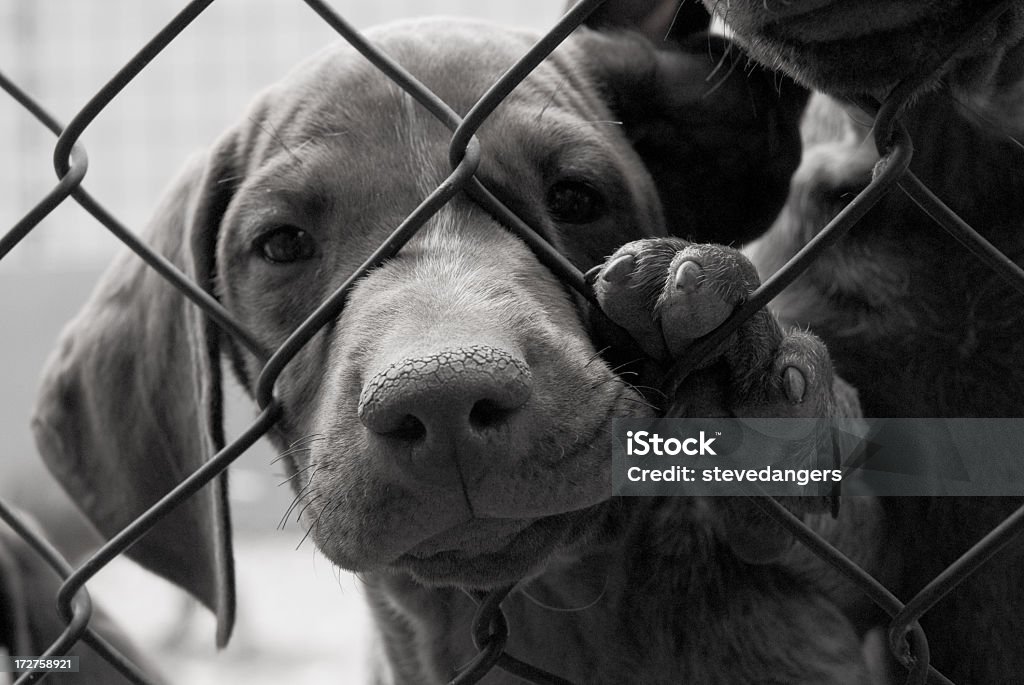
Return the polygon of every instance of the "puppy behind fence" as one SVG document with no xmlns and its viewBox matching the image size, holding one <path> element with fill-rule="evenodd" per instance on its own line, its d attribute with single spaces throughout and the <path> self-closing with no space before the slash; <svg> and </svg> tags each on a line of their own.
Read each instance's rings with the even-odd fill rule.
<svg viewBox="0 0 1024 685">
<path fill-rule="evenodd" d="M 261 414 L 237 439 L 226 445 L 223 435 L 215 436 L 217 454 L 137 520 L 121 532 L 75 570 L 0 501 L 0 515 L 65 581 L 57 599 L 68 630 L 44 652 L 48 657 L 66 654 L 80 640 L 89 644 L 132 682 L 148 683 L 148 677 L 91 630 L 87 581 L 113 559 L 124 552 L 169 512 L 215 478 L 279 420 L 282 408 L 273 392 L 277 376 L 319 329 L 340 314 L 352 285 L 367 272 L 398 252 L 443 205 L 463 191 L 531 247 L 538 259 L 568 285 L 592 302 L 594 296 L 584 276 L 531 228 L 504 205 L 474 176 L 481 157 L 474 133 L 511 90 L 601 4 L 601 0 L 582 0 L 461 118 L 401 67 L 367 42 L 323 1 L 305 0 L 306 4 L 368 59 L 452 131 L 450 150 L 451 175 L 416 208 L 353 276 L 318 307 L 278 350 L 267 356 L 253 338 L 215 299 L 141 242 L 81 187 L 88 163 L 78 139 L 93 120 L 212 0 L 195 0 L 190 4 L 127 64 L 63 129 L 12 82 L 0 76 L 0 86 L 60 137 L 53 154 L 60 183 L 0 240 L 1 259 L 51 211 L 71 196 L 195 304 L 227 334 L 266 362 L 256 388 Z M 917 86 L 943 67 L 943 59 L 936 59 L 883 103 L 861 103 L 868 111 L 876 110 L 875 137 L 882 159 L 870 184 L 789 262 L 755 292 L 722 326 L 696 342 L 666 386 L 671 397 L 675 380 L 684 377 L 745 321 L 800 275 L 821 252 L 831 246 L 881 198 L 898 186 L 938 222 L 1023 293 L 1024 273 L 929 192 L 908 170 L 913 146 L 899 116 Z M 929 664 L 928 643 L 917 619 L 1024 529 L 1024 508 L 1018 510 L 905 604 L 776 501 L 761 497 L 756 503 L 823 560 L 852 581 L 891 617 L 888 647 L 908 670 L 908 683 L 949 682 Z M 473 684 L 497 667 L 533 683 L 562 683 L 567 681 L 519 660 L 504 651 L 509 628 L 500 605 L 512 587 L 473 596 L 479 607 L 470 630 L 479 654 L 452 682 Z M 46 674 L 32 671 L 19 678 L 18 684 L 39 681 Z M 966 39 L 996 17 L 988 16 L 964 34 Z"/>
</svg>

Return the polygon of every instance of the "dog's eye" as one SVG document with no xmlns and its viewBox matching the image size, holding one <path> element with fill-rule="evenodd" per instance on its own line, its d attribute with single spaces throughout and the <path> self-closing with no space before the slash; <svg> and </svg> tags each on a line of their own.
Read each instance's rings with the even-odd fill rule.
<svg viewBox="0 0 1024 685">
<path fill-rule="evenodd" d="M 289 263 L 311 259 L 316 254 L 316 245 L 312 237 L 306 232 L 294 226 L 286 225 L 267 232 L 258 238 L 256 244 L 262 255 L 268 261 L 274 263 Z"/>
<path fill-rule="evenodd" d="M 551 215 L 557 222 L 572 224 L 584 224 L 593 222 L 604 214 L 606 207 L 606 201 L 602 194 L 593 186 L 585 181 L 575 180 L 565 180 L 554 183 L 549 189 L 546 198 L 546 204 Z"/>
</svg>

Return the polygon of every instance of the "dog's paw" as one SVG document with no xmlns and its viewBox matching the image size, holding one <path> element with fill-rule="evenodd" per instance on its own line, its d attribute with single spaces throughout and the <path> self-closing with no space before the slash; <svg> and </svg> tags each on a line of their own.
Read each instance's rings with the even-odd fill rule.
<svg viewBox="0 0 1024 685">
<path fill-rule="evenodd" d="M 622 246 L 597 272 L 592 286 L 605 316 L 629 332 L 647 355 L 668 367 L 685 353 L 691 344 L 720 325 L 760 284 L 755 267 L 738 251 L 725 247 L 670 238 L 635 241 Z M 747 321 L 681 385 L 679 397 L 670 398 L 666 409 L 674 416 L 731 415 L 741 417 L 823 417 L 833 414 L 832 368 L 825 346 L 814 335 L 801 331 L 784 332 L 771 312 L 761 310 Z"/>
<path fill-rule="evenodd" d="M 635 241 L 620 248 L 593 276 L 593 288 L 604 314 L 628 332 L 666 375 L 694 341 L 719 327 L 761 284 L 754 266 L 739 252 L 730 248 L 669 238 Z M 853 414 L 857 412 L 855 394 L 842 392 L 843 384 L 834 382 L 830 358 L 822 342 L 811 334 L 800 330 L 784 331 L 770 311 L 760 310 L 737 329 L 710 357 L 699 362 L 676 386 L 673 396 L 662 399 L 666 417 L 810 418 Z M 778 558 L 790 545 L 793 539 L 745 498 L 714 498 L 725 539 L 743 560 L 762 563 Z M 834 450 L 830 428 L 824 422 L 796 442 L 787 443 L 787 453 L 775 457 L 798 469 L 817 464 L 818 455 Z M 826 512 L 832 502 L 829 496 L 783 497 L 783 504 L 797 515 Z M 656 386 L 663 379 L 644 379 Z"/>
</svg>

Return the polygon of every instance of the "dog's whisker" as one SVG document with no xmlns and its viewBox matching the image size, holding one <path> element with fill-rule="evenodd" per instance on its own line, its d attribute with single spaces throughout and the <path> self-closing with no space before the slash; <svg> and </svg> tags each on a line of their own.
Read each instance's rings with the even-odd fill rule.
<svg viewBox="0 0 1024 685">
<path fill-rule="evenodd" d="M 319 527 L 322 520 L 325 514 L 328 510 L 327 506 L 321 507 L 320 511 L 312 525 L 311 528 L 315 527 L 319 533 Z M 331 511 L 332 515 L 340 505 L 340 501 L 339 503 L 335 504 Z"/>
<path fill-rule="evenodd" d="M 1024 143 L 1008 131 L 993 118 L 985 114 L 973 103 L 955 95 L 951 90 L 947 89 L 943 91 L 949 99 L 957 104 L 981 123 L 991 130 L 996 131 L 1006 139 L 1019 148 L 1024 149 Z"/>
<path fill-rule="evenodd" d="M 660 410 L 657 406 L 645 399 L 648 393 L 654 393 L 664 398 L 666 397 L 665 393 L 659 389 L 650 386 L 642 385 L 634 385 L 619 376 L 614 376 L 591 386 L 591 390 L 595 390 L 600 387 L 608 383 L 619 383 L 624 387 L 632 390 L 640 397 L 631 397 L 627 395 L 620 395 L 619 399 L 631 402 L 645 406 L 655 411 Z"/>
<path fill-rule="evenodd" d="M 296 520 L 301 521 L 303 515 L 306 510 L 314 503 L 321 498 L 321 494 L 318 494 L 308 500 L 296 514 Z"/>
<path fill-rule="evenodd" d="M 541 122 L 544 115 L 553 103 L 558 93 L 564 86 L 567 76 L 562 76 L 558 83 L 552 88 L 546 101 L 539 111 L 536 117 L 537 124 Z"/>
<path fill-rule="evenodd" d="M 282 517 L 279 521 L 277 527 L 278 530 L 285 530 L 290 515 L 302 500 L 302 496 L 296 496 L 292 501 Z"/>
<path fill-rule="evenodd" d="M 647 385 L 633 384 L 627 383 L 631 388 L 645 395 L 649 393 L 657 394 L 663 398 L 667 398 L 666 393 L 661 389 L 657 387 Z"/>
<path fill-rule="evenodd" d="M 734 72 L 738 63 L 738 60 L 732 60 L 730 67 L 726 73 L 714 85 L 709 88 L 709 90 L 702 94 L 702 98 L 708 98 L 720 89 Z M 731 53 L 731 45 L 722 58 L 723 62 Z"/>
<path fill-rule="evenodd" d="M 618 399 L 647 407 L 653 410 L 657 411 L 658 409 L 657 405 L 646 399 L 644 395 L 639 391 L 633 388 L 633 392 L 638 396 L 633 397 L 625 394 L 620 395 Z M 632 389 L 627 385 L 624 387 Z"/>
<path fill-rule="evenodd" d="M 585 369 L 589 367 L 593 362 L 601 358 L 604 353 L 611 349 L 610 345 L 595 351 L 588 359 L 585 363 L 582 368 Z"/>
<path fill-rule="evenodd" d="M 269 465 L 273 466 L 285 459 L 303 452 L 310 452 L 312 448 L 304 447 L 298 447 L 300 448 L 289 449 L 284 451 L 279 454 L 271 461 Z"/>
<path fill-rule="evenodd" d="M 277 457 L 270 463 L 272 464 L 279 460 L 283 457 L 301 451 L 308 449 L 307 444 L 300 444 L 300 440 L 289 446 L 277 455 Z"/>
<path fill-rule="evenodd" d="M 662 42 L 667 42 L 678 20 L 683 8 L 683 3 L 687 0 L 679 0 L 676 6 L 676 9 L 668 26 L 662 38 Z"/>
<path fill-rule="evenodd" d="M 276 526 L 277 530 L 284 530 L 291 512 L 300 500 L 298 496 L 294 497 L 279 521 Z"/>
<path fill-rule="evenodd" d="M 704 79 L 706 83 L 710 83 L 716 76 L 726 62 L 729 52 L 729 48 L 727 48 L 726 52 L 719 56 L 714 67 L 707 75 Z M 707 54 L 709 58 L 714 58 L 714 36 L 707 34 Z"/>
<path fill-rule="evenodd" d="M 304 473 L 306 471 L 317 466 L 314 462 L 303 467 L 277 484 L 278 487 L 285 485 Z"/>
<path fill-rule="evenodd" d="M 303 543 L 308 539 L 311 534 L 313 530 L 313 526 L 310 526 L 296 545 L 295 550 L 300 549 Z M 310 499 L 310 504 L 321 496 L 318 495 L 311 500 Z M 301 518 L 301 510 L 298 517 Z M 304 506 L 303 510 L 304 512 L 305 508 Z M 306 505 L 308 508 L 309 504 Z"/>
<path fill-rule="evenodd" d="M 601 590 L 595 598 L 582 606 L 574 607 L 557 607 L 543 602 L 529 593 L 525 587 L 521 587 L 517 590 L 533 604 L 545 610 L 561 613 L 575 613 L 587 610 L 599 604 L 606 595 L 609 585 L 609 576 L 606 572 Z"/>
<path fill-rule="evenodd" d="M 621 369 L 636 363 L 643 361 L 643 358 L 638 357 L 623 362 L 609 370 L 613 373 L 617 373 L 619 369 Z"/>
<path fill-rule="evenodd" d="M 635 389 L 641 386 L 635 386 L 627 381 L 623 376 L 628 375 L 632 375 L 637 376 L 638 374 L 631 372 L 627 372 L 622 374 L 610 376 L 591 385 L 591 390 L 594 390 L 610 383 L 621 383 L 631 388 Z"/>
<path fill-rule="evenodd" d="M 294 150 L 295 156 L 300 152 L 306 147 L 315 141 L 315 138 L 311 137 L 305 140 L 297 146 Z"/>
<path fill-rule="evenodd" d="M 623 364 L 609 370 L 613 373 L 605 382 L 616 379 L 621 380 L 626 376 L 639 376 L 639 373 L 634 371 L 619 371 L 629 364 Z"/>
<path fill-rule="evenodd" d="M 301 502 L 303 497 L 310 491 L 313 486 L 313 478 L 320 469 L 318 468 L 312 471 L 307 482 L 296 494 L 291 503 L 285 511 L 279 524 L 279 529 L 283 529 L 291 513 L 295 508 Z"/>
<path fill-rule="evenodd" d="M 308 451 L 312 448 L 306 446 L 310 443 L 325 439 L 325 437 L 315 434 L 298 439 L 294 442 L 285 450 L 277 455 L 269 464 L 274 465 L 283 459 L 303 451 Z"/>
<path fill-rule="evenodd" d="M 590 385 L 590 391 L 596 390 L 609 384 L 621 383 L 625 383 L 622 379 L 614 376 L 597 381 Z"/>
<path fill-rule="evenodd" d="M 323 507 L 315 522 L 319 533 L 319 526 L 321 521 L 325 515 L 329 518 L 336 513 L 347 500 L 341 497 L 328 511 L 328 507 Z M 329 528 L 327 537 L 330 538 L 331 532 Z"/>
<path fill-rule="evenodd" d="M 627 402 L 631 402 L 639 405 L 644 406 L 654 411 L 658 411 L 659 408 L 651 402 L 639 398 L 626 396 L 622 396 L 620 399 Z"/>
<path fill-rule="evenodd" d="M 289 445 L 289 449 L 312 442 L 325 439 L 327 437 L 318 433 L 314 433 L 298 438 Z"/>
</svg>

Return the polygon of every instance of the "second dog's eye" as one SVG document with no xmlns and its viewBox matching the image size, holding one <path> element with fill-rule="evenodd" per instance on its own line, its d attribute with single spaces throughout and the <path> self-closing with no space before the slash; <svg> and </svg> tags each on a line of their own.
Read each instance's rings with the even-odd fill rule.
<svg viewBox="0 0 1024 685">
<path fill-rule="evenodd" d="M 584 224 L 593 222 L 602 216 L 606 209 L 606 202 L 604 197 L 594 186 L 587 182 L 578 180 L 563 180 L 553 184 L 547 192 L 546 201 L 548 210 L 553 218 L 558 222 L 571 224 Z"/>
<path fill-rule="evenodd" d="M 306 232 L 294 226 L 286 225 L 267 232 L 257 239 L 256 245 L 265 260 L 274 263 L 289 263 L 311 259 L 316 254 L 316 244 L 312 237 Z"/>
</svg>

